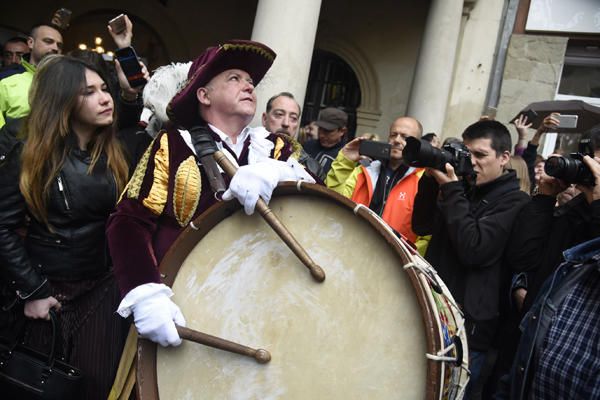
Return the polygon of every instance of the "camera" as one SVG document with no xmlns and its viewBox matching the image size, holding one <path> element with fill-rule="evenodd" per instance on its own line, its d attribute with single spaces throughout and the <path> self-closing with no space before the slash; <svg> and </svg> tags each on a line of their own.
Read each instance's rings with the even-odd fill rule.
<svg viewBox="0 0 600 400">
<path fill-rule="evenodd" d="M 584 156 L 587 155 L 594 157 L 594 153 L 591 147 L 591 139 L 582 139 L 579 144 L 579 153 L 571 153 L 568 157 L 560 156 L 554 156 L 550 157 L 546 160 L 544 168 L 546 173 L 550 176 L 557 178 L 568 184 L 580 184 L 591 187 L 595 186 L 595 178 L 587 165 L 583 161 Z"/>
<path fill-rule="evenodd" d="M 433 147 L 429 142 L 411 137 L 406 138 L 406 144 L 402 152 L 403 158 L 410 166 L 417 167 L 425 167 L 434 168 L 444 172 L 446 171 L 445 164 L 450 163 L 453 167 L 457 176 L 461 176 L 467 178 L 474 178 L 476 175 L 473 169 L 470 152 L 464 144 L 460 143 L 450 143 L 445 145 L 440 149 Z"/>
<path fill-rule="evenodd" d="M 374 160 L 387 161 L 390 159 L 391 149 L 391 145 L 387 143 L 378 142 L 378 141 L 365 140 L 360 142 L 359 147 L 359 154 L 366 156 Z"/>
</svg>

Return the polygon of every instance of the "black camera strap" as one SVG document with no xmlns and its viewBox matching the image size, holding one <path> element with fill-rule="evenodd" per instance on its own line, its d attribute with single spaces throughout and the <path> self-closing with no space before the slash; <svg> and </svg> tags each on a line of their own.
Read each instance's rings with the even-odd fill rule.
<svg viewBox="0 0 600 400">
<path fill-rule="evenodd" d="M 382 163 L 381 168 L 375 187 L 372 199 L 369 205 L 369 208 L 376 213 L 381 216 L 388 197 L 392 189 L 405 175 L 408 171 L 409 167 L 403 163 L 395 170 L 390 169 L 386 164 Z"/>
</svg>

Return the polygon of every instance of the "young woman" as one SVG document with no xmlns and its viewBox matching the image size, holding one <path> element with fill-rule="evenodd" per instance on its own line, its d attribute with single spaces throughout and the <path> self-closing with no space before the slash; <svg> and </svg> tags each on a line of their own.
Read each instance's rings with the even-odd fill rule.
<svg viewBox="0 0 600 400">
<path fill-rule="evenodd" d="M 51 333 L 47 321 L 50 309 L 57 309 L 62 335 L 62 351 L 66 362 L 80 369 L 85 380 L 83 399 L 106 399 L 112 383 L 126 333 L 122 318 L 115 314 L 119 299 L 106 246 L 105 223 L 127 181 L 128 164 L 115 134 L 115 106 L 104 78 L 98 70 L 81 60 L 64 56 L 48 56 L 37 71 L 30 90 L 31 113 L 24 123 L 27 139 L 22 152 L 19 185 L 22 195 L 0 210 L 0 248 L 5 255 L 0 259 L 0 263 L 24 304 L 24 315 L 36 322 L 28 323 L 26 343 L 43 351 L 48 352 Z M 24 244 L 14 230 L 24 223 L 26 214 L 30 219 Z"/>
</svg>

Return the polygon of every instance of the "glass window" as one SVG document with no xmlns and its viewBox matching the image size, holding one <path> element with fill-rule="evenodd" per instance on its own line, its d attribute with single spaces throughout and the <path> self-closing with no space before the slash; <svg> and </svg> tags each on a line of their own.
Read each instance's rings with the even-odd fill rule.
<svg viewBox="0 0 600 400">
<path fill-rule="evenodd" d="M 558 90 L 558 94 L 563 95 L 582 97 L 600 98 L 600 46 L 596 45 L 580 43 L 570 41 L 565 55 L 565 59 Z"/>
</svg>

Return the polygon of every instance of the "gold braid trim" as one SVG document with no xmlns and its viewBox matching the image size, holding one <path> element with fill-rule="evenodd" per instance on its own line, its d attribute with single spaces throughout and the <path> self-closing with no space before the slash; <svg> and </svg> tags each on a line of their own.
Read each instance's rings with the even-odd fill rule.
<svg viewBox="0 0 600 400">
<path fill-rule="evenodd" d="M 273 54 L 262 48 L 255 45 L 249 44 L 226 44 L 221 47 L 225 51 L 232 50 L 251 51 L 258 54 L 263 57 L 271 61 L 275 60 Z"/>
<path fill-rule="evenodd" d="M 281 151 L 285 145 L 285 144 L 284 140 L 280 137 L 277 137 L 274 149 L 273 157 L 276 161 L 277 160 L 281 157 Z"/>
<path fill-rule="evenodd" d="M 289 138 L 290 141 L 292 145 L 293 152 L 290 156 L 290 158 L 294 158 L 294 159 L 298 160 L 300 156 L 303 151 L 303 147 L 302 146 L 297 140 L 293 138 Z"/>
<path fill-rule="evenodd" d="M 290 143 L 293 151 L 290 157 L 298 160 L 303 150 L 302 145 L 295 139 L 289 135 L 282 133 L 272 133 L 277 137 L 274 152 L 274 159 L 278 159 L 281 155 L 281 150 L 286 145 L 286 141 Z"/>
<path fill-rule="evenodd" d="M 126 195 L 128 199 L 129 198 L 137 199 L 139 195 L 144 177 L 146 172 L 148 163 L 152 150 L 155 140 L 153 140 L 144 153 L 137 165 L 132 176 L 120 196 L 119 201 Z"/>
<path fill-rule="evenodd" d="M 176 219 L 182 227 L 187 225 L 195 213 L 200 198 L 201 188 L 201 176 L 194 156 L 190 156 L 179 165 L 175 177 L 173 196 L 173 208 Z"/>
<path fill-rule="evenodd" d="M 144 206 L 156 215 L 161 215 L 166 204 L 168 193 L 169 171 L 169 161 L 168 136 L 165 134 L 161 136 L 159 149 L 154 156 L 154 169 L 152 186 L 148 195 L 142 202 Z"/>
</svg>

